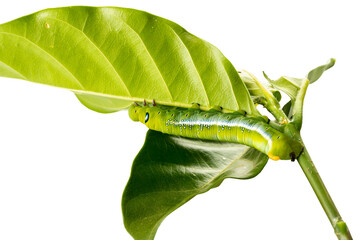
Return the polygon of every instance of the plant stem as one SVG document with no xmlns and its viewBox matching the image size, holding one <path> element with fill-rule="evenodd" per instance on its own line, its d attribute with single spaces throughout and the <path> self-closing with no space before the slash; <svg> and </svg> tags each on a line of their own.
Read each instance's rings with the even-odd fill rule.
<svg viewBox="0 0 360 240">
<path fill-rule="evenodd" d="M 309 154 L 305 148 L 303 152 L 298 159 L 298 161 L 309 182 L 329 219 L 339 240 L 352 240 L 350 232 L 346 224 L 342 219 L 324 184 L 319 175 L 311 159 Z"/>
<path fill-rule="evenodd" d="M 293 110 L 292 115 L 293 113 L 293 123 L 296 127 L 296 129 L 300 130 L 302 126 L 303 110 L 303 106 L 305 95 L 306 92 L 309 84 L 310 83 L 308 79 L 303 79 L 302 84 L 301 82 L 300 88 L 298 92 L 294 103 Z"/>
</svg>

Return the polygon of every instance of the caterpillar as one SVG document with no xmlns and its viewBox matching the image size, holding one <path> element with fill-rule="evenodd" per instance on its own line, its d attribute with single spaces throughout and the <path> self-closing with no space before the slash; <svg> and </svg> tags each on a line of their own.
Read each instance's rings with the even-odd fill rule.
<svg viewBox="0 0 360 240">
<path fill-rule="evenodd" d="M 155 104 L 147 104 L 144 100 L 143 104 L 133 103 L 129 109 L 129 117 L 134 121 L 139 121 L 144 124 L 150 129 L 168 134 L 191 138 L 230 142 L 242 144 L 252 147 L 268 155 L 269 159 L 276 160 L 282 159 L 285 160 L 290 159 L 293 161 L 299 156 L 303 148 L 302 144 L 290 138 L 286 135 L 270 126 L 265 118 L 261 117 L 248 117 L 239 112 L 227 113 L 221 112 L 221 109 L 212 109 L 208 111 L 203 111 L 199 109 L 199 105 L 194 104 L 192 108 L 182 108 L 159 105 Z"/>
</svg>

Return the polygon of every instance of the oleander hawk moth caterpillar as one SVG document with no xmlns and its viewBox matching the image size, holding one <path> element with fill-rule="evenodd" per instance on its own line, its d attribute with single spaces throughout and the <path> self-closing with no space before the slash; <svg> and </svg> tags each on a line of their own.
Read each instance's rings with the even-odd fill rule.
<svg viewBox="0 0 360 240">
<path fill-rule="evenodd" d="M 302 144 L 288 137 L 288 136 L 272 127 L 268 124 L 268 120 L 264 117 L 249 117 L 245 114 L 240 112 L 224 113 L 219 109 L 212 109 L 208 111 L 201 111 L 198 104 L 193 104 L 193 108 L 183 108 L 159 105 L 155 104 L 147 104 L 144 100 L 144 104 L 134 102 L 130 107 L 129 110 L 129 117 L 134 121 L 139 121 L 144 124 L 150 129 L 164 133 L 179 136 L 190 138 L 238 143 L 252 147 L 267 155 L 271 160 L 286 160 L 290 159 L 293 161 L 300 155 L 303 149 Z"/>
</svg>

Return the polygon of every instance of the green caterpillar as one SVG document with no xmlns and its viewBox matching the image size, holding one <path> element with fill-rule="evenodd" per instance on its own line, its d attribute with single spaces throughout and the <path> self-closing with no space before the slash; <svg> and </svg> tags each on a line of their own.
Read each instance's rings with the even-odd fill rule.
<svg viewBox="0 0 360 240">
<path fill-rule="evenodd" d="M 264 118 L 260 117 L 247 117 L 240 113 L 223 113 L 217 110 L 203 111 L 194 105 L 195 107 L 188 109 L 157 105 L 153 101 L 153 104 L 147 104 L 133 104 L 129 109 L 129 116 L 134 121 L 140 121 L 150 129 L 162 132 L 168 134 L 192 138 L 239 143 L 255 148 L 268 155 L 271 159 L 275 160 L 284 159 L 282 160 L 290 159 L 293 161 L 299 156 L 303 148 L 301 144 L 291 139 L 284 134 L 270 126 Z"/>
</svg>

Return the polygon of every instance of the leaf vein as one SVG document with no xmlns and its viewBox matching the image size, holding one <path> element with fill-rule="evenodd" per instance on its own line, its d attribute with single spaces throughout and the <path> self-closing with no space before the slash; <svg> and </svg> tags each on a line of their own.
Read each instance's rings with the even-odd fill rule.
<svg viewBox="0 0 360 240">
<path fill-rule="evenodd" d="M 186 45 L 182 40 L 178 33 L 173 29 L 171 25 L 166 24 L 179 40 L 183 46 L 184 46 L 189 56 L 190 56 L 191 62 L 194 68 L 201 83 L 201 85 L 205 93 L 206 101 L 208 105 L 209 107 L 210 105 L 210 103 L 207 92 L 202 79 L 198 70 L 196 66 L 193 58 L 188 47 Z"/>
<path fill-rule="evenodd" d="M 151 60 L 154 64 L 163 81 L 166 88 L 170 97 L 171 101 L 173 101 L 173 97 L 164 78 L 164 77 L 159 68 L 156 62 L 153 58 L 149 51 L 140 34 L 128 24 L 127 24 L 125 20 L 120 17 L 119 17 L 125 25 L 129 27 L 141 40 L 141 42 L 145 49 L 148 54 L 149 55 Z"/>
<path fill-rule="evenodd" d="M 76 82 L 80 85 L 82 89 L 86 89 L 85 88 L 77 78 L 72 74 L 68 68 L 61 63 L 61 62 L 48 52 L 35 43 L 33 42 L 29 39 L 23 36 L 16 34 L 8 32 L 0 32 L 0 34 L 5 34 L 15 36 L 28 42 L 35 46 L 42 51 L 52 58 L 55 62 L 69 73 Z"/>
<path fill-rule="evenodd" d="M 83 34 L 82 35 L 95 47 L 95 48 L 106 60 L 111 67 L 115 72 L 123 86 L 125 86 L 125 90 L 126 90 L 129 96 L 131 96 L 129 89 L 126 85 L 125 83 L 118 72 L 117 71 L 114 66 L 106 56 L 96 44 L 81 30 L 77 28 L 71 24 L 61 19 L 53 18 L 54 17 L 49 17 L 49 19 L 53 19 L 53 20 L 62 22 L 74 29 L 75 29 Z M 87 19 L 86 20 L 87 22 Z M 84 26 L 85 28 L 85 25 Z"/>
</svg>

